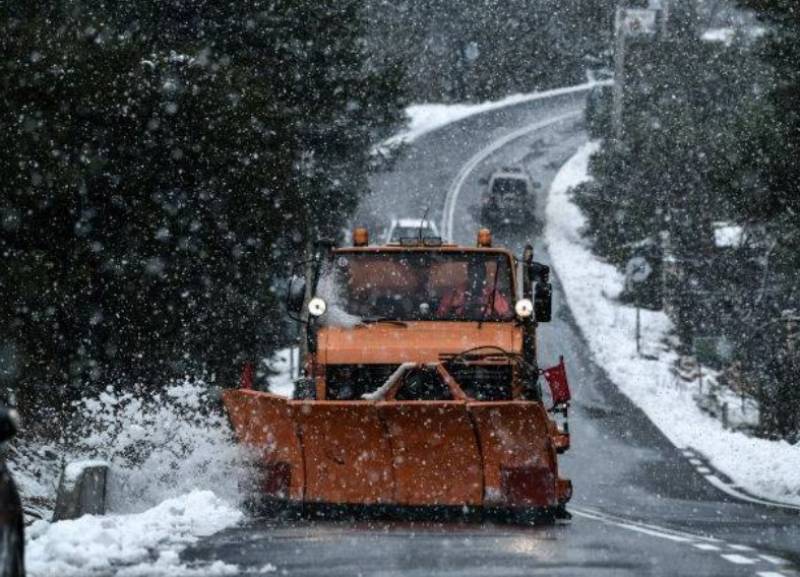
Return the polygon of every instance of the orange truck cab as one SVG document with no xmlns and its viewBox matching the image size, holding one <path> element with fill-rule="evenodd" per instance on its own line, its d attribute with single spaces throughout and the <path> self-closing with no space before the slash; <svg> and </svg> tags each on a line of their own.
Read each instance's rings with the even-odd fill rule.
<svg viewBox="0 0 800 577">
<path fill-rule="evenodd" d="M 506 249 L 492 247 L 490 231 L 481 229 L 476 247 L 454 246 L 435 238 L 413 238 L 382 246 L 370 246 L 365 229 L 355 230 L 353 247 L 331 248 L 320 253 L 308 288 L 297 278 L 289 290 L 288 309 L 304 316 L 307 352 L 304 377 L 297 381 L 293 400 L 246 388 L 225 391 L 223 398 L 239 439 L 258 450 L 264 467 L 263 491 L 267 497 L 309 504 L 477 507 L 532 512 L 547 519 L 567 515 L 565 505 L 572 493 L 571 482 L 558 476 L 557 455 L 569 448 L 569 430 L 558 426 L 552 413 L 566 414 L 570 398 L 563 363 L 541 372 L 536 359 L 536 325 L 551 320 L 551 292 L 548 267 L 534 262 L 530 246 L 520 260 Z M 539 376 L 550 385 L 549 407 L 544 403 Z"/>
</svg>

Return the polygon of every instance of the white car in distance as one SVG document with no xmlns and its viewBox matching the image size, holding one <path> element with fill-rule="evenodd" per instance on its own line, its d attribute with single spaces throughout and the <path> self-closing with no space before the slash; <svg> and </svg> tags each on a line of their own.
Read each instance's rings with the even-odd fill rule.
<svg viewBox="0 0 800 577">
<path fill-rule="evenodd" d="M 385 237 L 385 244 L 393 244 L 400 243 L 404 239 L 440 239 L 440 234 L 435 223 L 428 219 L 410 218 L 403 218 L 397 219 L 393 218 L 391 221 Z"/>
</svg>

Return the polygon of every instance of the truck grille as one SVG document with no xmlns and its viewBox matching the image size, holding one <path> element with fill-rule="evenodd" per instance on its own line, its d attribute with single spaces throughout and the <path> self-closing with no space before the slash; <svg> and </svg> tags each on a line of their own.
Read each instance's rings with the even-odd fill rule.
<svg viewBox="0 0 800 577">
<path fill-rule="evenodd" d="M 481 401 L 512 400 L 512 387 L 513 371 L 511 365 L 468 365 L 460 364 L 445 364 L 447 369 L 468 397 Z"/>
<path fill-rule="evenodd" d="M 363 394 L 373 392 L 379 388 L 399 366 L 399 364 L 360 364 L 358 365 L 334 365 L 326 367 L 327 398 L 333 400 L 359 400 Z"/>
<path fill-rule="evenodd" d="M 399 366 L 399 364 L 360 364 L 358 365 L 330 365 L 326 369 L 327 398 L 331 400 L 359 400 L 363 394 L 374 392 L 386 381 Z M 467 365 L 459 363 L 444 365 L 469 398 L 482 401 L 511 400 L 513 372 L 511 365 Z"/>
</svg>

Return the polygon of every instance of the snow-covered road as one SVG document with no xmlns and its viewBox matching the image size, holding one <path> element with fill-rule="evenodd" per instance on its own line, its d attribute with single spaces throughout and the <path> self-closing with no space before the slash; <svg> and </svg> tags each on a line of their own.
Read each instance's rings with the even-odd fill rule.
<svg viewBox="0 0 800 577">
<path fill-rule="evenodd" d="M 601 355 L 595 355 L 584 331 L 593 330 L 599 339 L 610 338 L 600 326 L 581 329 L 557 280 L 555 288 L 556 316 L 539 334 L 543 366 L 565 354 L 575 398 L 571 421 L 573 444 L 562 465 L 575 484 L 572 522 L 549 528 L 526 528 L 464 522 L 351 521 L 347 520 L 276 522 L 255 520 L 212 537 L 185 551 L 186 560 L 238 562 L 242 567 L 256 567 L 267 560 L 288 575 L 557 575 L 741 575 L 769 577 L 797 575 L 790 562 L 798 560 L 800 533 L 797 514 L 742 501 L 714 487 L 697 468 L 614 383 Z M 522 163 L 543 185 L 537 204 L 537 214 L 545 215 L 550 187 L 563 165 L 587 142 L 580 115 L 586 93 L 571 93 L 477 113 L 418 136 L 391 172 L 376 175 L 372 181 L 373 194 L 363 203 L 355 220 L 378 233 L 391 216 L 421 216 L 424 211 L 437 221 L 444 217 L 448 192 L 458 188 L 457 202 L 453 204 L 453 240 L 471 245 L 477 227 L 469 207 L 478 201 L 481 188 L 478 180 L 500 166 Z M 518 252 L 528 239 L 534 239 L 537 259 L 554 263 L 543 239 L 530 229 L 495 238 Z M 508 137 L 525 126 L 541 126 L 515 138 Z M 557 267 L 582 267 L 580 262 L 561 263 Z"/>
</svg>

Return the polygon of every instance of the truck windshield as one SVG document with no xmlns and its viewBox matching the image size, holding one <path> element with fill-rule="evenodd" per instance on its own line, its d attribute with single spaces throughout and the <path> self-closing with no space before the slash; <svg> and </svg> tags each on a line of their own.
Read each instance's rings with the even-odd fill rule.
<svg viewBox="0 0 800 577">
<path fill-rule="evenodd" d="M 502 178 L 494 181 L 493 188 L 493 193 L 498 196 L 523 197 L 527 194 L 526 182 L 522 179 L 514 178 Z"/>
<path fill-rule="evenodd" d="M 328 324 L 337 324 L 337 320 L 346 317 L 362 321 L 377 320 L 442 320 L 503 321 L 513 319 L 513 289 L 510 260 L 507 255 L 495 253 L 420 251 L 406 252 L 344 253 L 336 254 L 323 271 L 317 293 L 328 302 L 330 309 Z"/>
</svg>

